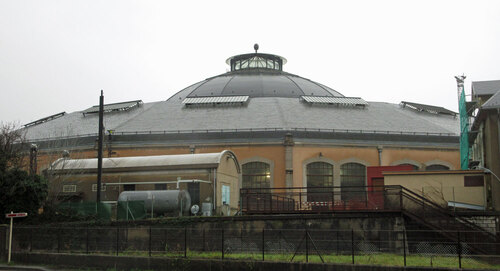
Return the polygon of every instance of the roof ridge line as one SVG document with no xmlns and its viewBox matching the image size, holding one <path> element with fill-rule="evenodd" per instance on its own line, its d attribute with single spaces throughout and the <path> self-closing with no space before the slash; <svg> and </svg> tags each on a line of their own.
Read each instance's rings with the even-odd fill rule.
<svg viewBox="0 0 500 271">
<path fill-rule="evenodd" d="M 178 94 L 187 89 L 197 84 L 199 84 L 205 80 L 201 80 L 202 81 L 199 81 L 188 86 L 183 88 L 175 93 L 167 99 L 164 101 L 168 101 L 174 97 Z M 206 80 L 208 79 L 204 79 Z"/>
<path fill-rule="evenodd" d="M 232 75 L 230 79 L 231 80 L 228 80 L 222 89 L 221 93 L 221 97 L 223 93 L 224 93 L 227 86 L 234 78 L 236 76 Z"/>
<path fill-rule="evenodd" d="M 302 89 L 295 81 L 290 78 L 289 77 L 288 75 L 284 74 L 284 76 L 294 84 L 298 89 L 299 90 L 302 92 L 302 95 L 306 95 Z"/>
</svg>

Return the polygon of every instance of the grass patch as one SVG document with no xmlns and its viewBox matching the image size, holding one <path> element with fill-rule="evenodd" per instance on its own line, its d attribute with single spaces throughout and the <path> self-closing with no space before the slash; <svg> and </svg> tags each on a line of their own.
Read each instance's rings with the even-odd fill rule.
<svg viewBox="0 0 500 271">
<path fill-rule="evenodd" d="M 437 267 L 458 268 L 459 262 L 457 255 L 442 256 L 434 255 L 407 255 L 406 260 L 406 266 Z M 404 260 L 403 255 L 386 253 L 372 253 L 374 254 L 354 255 L 354 264 L 367 265 L 392 266 L 404 266 Z M 482 257 L 476 256 L 464 256 L 462 259 L 462 268 L 479 269 L 496 269 L 500 270 L 500 264 L 498 264 L 500 257 L 495 258 L 486 256 Z M 292 253 L 266 253 L 264 257 L 265 261 L 271 261 L 290 262 L 293 258 L 293 262 L 306 262 L 306 254 L 297 254 L 294 258 Z M 262 261 L 262 252 L 248 253 L 224 253 L 224 259 L 233 260 Z M 187 250 L 187 259 L 221 259 L 223 254 L 219 251 L 195 251 Z M 339 255 L 335 254 L 322 254 L 323 261 L 326 263 L 341 264 L 352 264 L 352 256 L 348 254 Z M 155 251 L 150 255 L 154 257 L 184 258 L 184 250 L 180 251 L 166 251 L 159 252 Z M 148 251 L 129 250 L 119 252 L 118 256 L 128 256 L 149 257 Z M 322 263 L 321 258 L 312 252 L 308 256 L 308 262 L 315 263 Z M 98 253 L 94 252 L 90 254 L 109 255 L 117 255 L 114 253 L 108 253 L 104 252 Z M 495 259 L 497 263 L 491 263 Z"/>
<path fill-rule="evenodd" d="M 458 268 L 459 261 L 456 255 L 447 256 L 425 255 L 410 255 L 406 257 L 406 266 L 441 267 Z M 354 264 L 389 266 L 404 266 L 404 260 L 403 255 L 380 253 L 378 254 L 354 255 Z M 483 269 L 500 269 L 500 264 L 492 264 L 485 261 L 485 259 L 474 258 L 471 256 L 462 259 L 462 268 Z M 262 261 L 262 253 L 224 253 L 224 259 L 239 260 L 249 260 Z M 324 263 L 345 264 L 352 264 L 352 255 L 323 254 L 322 256 Z M 202 259 L 221 259 L 223 253 L 219 252 L 201 252 L 187 251 L 187 258 Z M 264 256 L 265 261 L 275 261 L 290 262 L 294 254 L 273 254 L 269 253 Z M 153 253 L 152 257 L 184 257 L 184 251 L 176 253 Z M 321 258 L 316 254 L 310 254 L 308 257 L 308 262 L 317 263 L 322 263 Z M 298 254 L 293 258 L 293 262 L 306 262 L 306 254 Z M 137 256 L 148 256 L 144 253 L 138 253 Z"/>
</svg>

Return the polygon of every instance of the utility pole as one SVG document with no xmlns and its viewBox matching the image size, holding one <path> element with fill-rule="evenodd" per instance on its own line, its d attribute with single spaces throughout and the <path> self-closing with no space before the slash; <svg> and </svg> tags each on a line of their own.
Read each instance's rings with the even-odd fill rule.
<svg viewBox="0 0 500 271">
<path fill-rule="evenodd" d="M 102 168 L 102 163 L 103 141 L 103 133 L 104 129 L 103 120 L 103 107 L 104 101 L 103 90 L 101 90 L 100 100 L 99 105 L 99 120 L 98 141 L 98 161 L 97 182 L 97 191 L 96 202 L 98 205 L 101 201 L 101 190 Z M 97 205 L 96 208 L 98 208 Z"/>
</svg>

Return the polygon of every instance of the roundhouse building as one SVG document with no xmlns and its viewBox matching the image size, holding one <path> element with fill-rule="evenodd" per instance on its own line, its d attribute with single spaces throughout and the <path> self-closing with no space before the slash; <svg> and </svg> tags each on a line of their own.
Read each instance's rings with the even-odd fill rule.
<svg viewBox="0 0 500 271">
<path fill-rule="evenodd" d="M 104 157 L 119 157 L 198 153 L 211 153 L 229 150 L 235 153 L 241 165 L 240 187 L 297 187 L 366 185 L 366 166 L 411 164 L 418 170 L 459 169 L 459 127 L 456 113 L 440 107 L 407 102 L 396 104 L 381 102 L 368 102 L 358 97 L 351 97 L 329 87 L 283 70 L 287 59 L 276 55 L 260 53 L 253 53 L 234 56 L 226 60 L 232 71 L 203 80 L 185 88 L 164 101 L 145 103 L 139 100 L 104 105 L 104 122 L 106 133 L 104 145 Z M 42 170 L 62 155 L 62 150 L 67 150 L 72 158 L 91 158 L 97 156 L 98 105 L 82 111 L 56 114 L 25 125 L 26 136 L 29 141 L 38 145 L 38 170 Z"/>
</svg>

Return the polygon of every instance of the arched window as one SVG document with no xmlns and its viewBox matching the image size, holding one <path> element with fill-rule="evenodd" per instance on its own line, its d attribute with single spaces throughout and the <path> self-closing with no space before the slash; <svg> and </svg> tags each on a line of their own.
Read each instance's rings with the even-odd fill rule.
<svg viewBox="0 0 500 271">
<path fill-rule="evenodd" d="M 424 169 L 431 171 L 432 171 L 449 170 L 450 168 L 444 165 L 434 164 L 433 165 L 429 165 Z"/>
<path fill-rule="evenodd" d="M 330 195 L 333 190 L 332 188 L 318 188 L 321 187 L 333 187 L 333 165 L 325 162 L 314 162 L 308 164 L 306 168 L 307 186 L 308 195 L 307 198 L 308 201 L 326 201 L 331 200 L 332 195 Z"/>
<path fill-rule="evenodd" d="M 366 182 L 366 168 L 364 165 L 357 163 L 348 163 L 341 165 L 340 169 L 341 187 L 341 200 L 360 200 L 364 201 L 366 198 L 365 190 Z"/>
<path fill-rule="evenodd" d="M 242 188 L 270 188 L 271 174 L 270 169 L 270 165 L 266 163 L 262 162 L 250 162 L 242 165 Z"/>
</svg>

